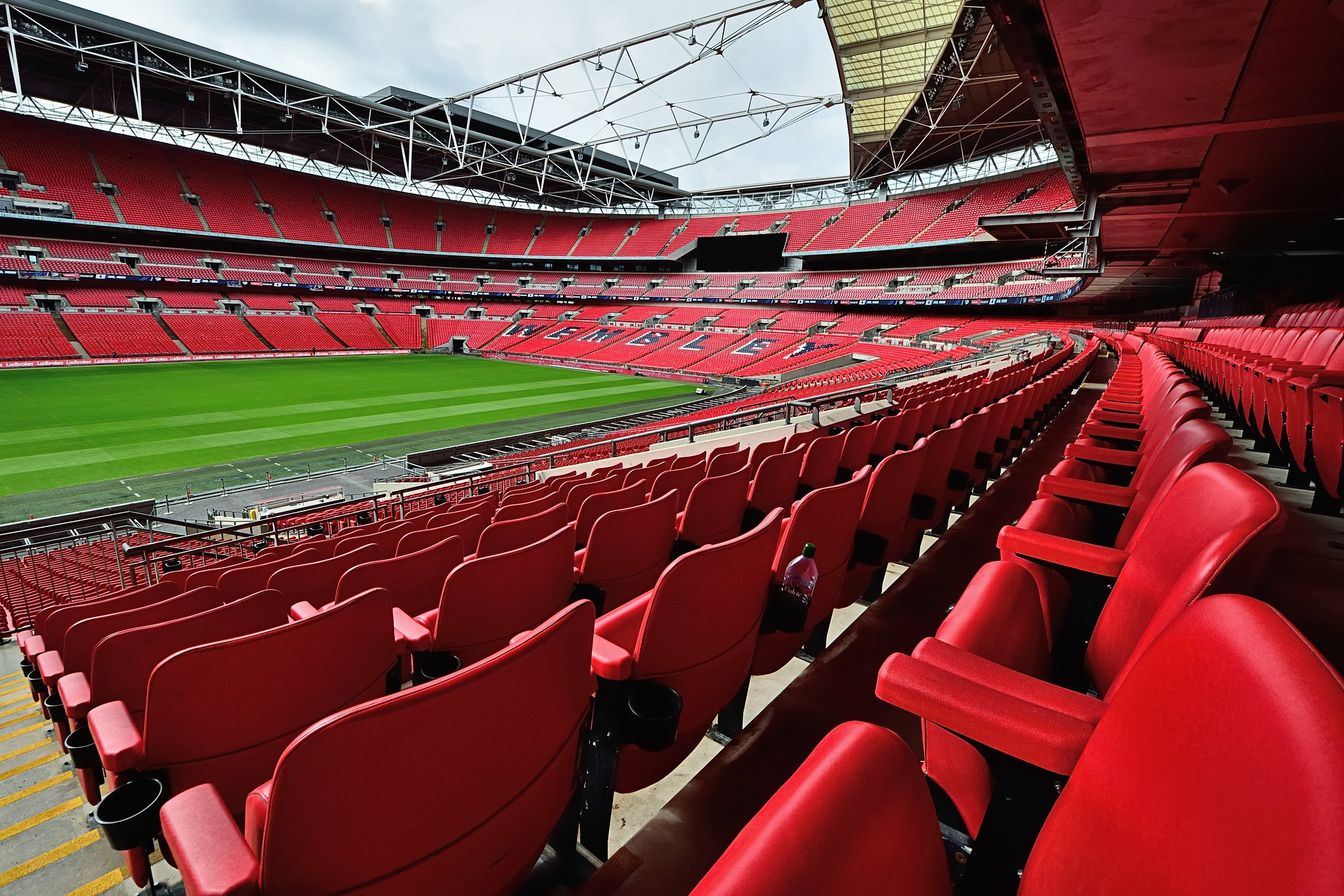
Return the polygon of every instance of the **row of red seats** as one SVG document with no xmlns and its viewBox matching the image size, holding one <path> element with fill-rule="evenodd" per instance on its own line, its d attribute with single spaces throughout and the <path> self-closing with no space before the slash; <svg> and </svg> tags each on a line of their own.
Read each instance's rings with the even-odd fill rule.
<svg viewBox="0 0 1344 896">
<path fill-rule="evenodd" d="M 1331 892 L 1344 885 L 1344 841 L 1304 856 L 1296 844 L 1344 818 L 1344 755 L 1332 746 L 1344 738 L 1344 684 L 1295 628 L 1268 606 L 1250 597 L 1212 593 L 1251 585 L 1282 523 L 1283 509 L 1267 489 L 1219 460 L 1230 443 L 1191 383 L 1155 346 L 1116 339 L 1121 367 L 1066 458 L 1042 483 L 1041 495 L 1019 522 L 999 535 L 1003 559 L 981 568 L 935 636 L 885 662 L 875 685 L 878 697 L 923 718 L 923 768 L 899 736 L 876 725 L 854 722 L 833 731 L 745 828 L 693 892 L 699 896 L 793 892 L 872 892 L 892 886 L 915 893 L 998 892 L 1188 893 Z M 1328 757 L 1311 763 L 1284 762 L 1290 756 Z"/>
<path fill-rule="evenodd" d="M 156 586 L 46 612 L 21 644 L 58 728 L 76 723 L 68 746 L 100 818 L 110 818 L 145 791 L 153 809 L 168 792 L 178 795 L 163 808 L 163 826 L 190 892 L 212 891 L 210 879 L 225 871 L 256 870 L 274 853 L 277 869 L 311 864 L 311 853 L 295 841 L 282 851 L 228 833 L 246 803 L 249 830 L 266 831 L 287 800 L 293 811 L 312 798 L 284 783 L 288 761 L 301 776 L 314 760 L 288 759 L 327 725 L 381 731 L 395 705 L 435 702 L 434 694 L 458 692 L 519 646 L 518 631 L 586 616 L 581 680 L 596 671 L 602 680 L 592 721 L 605 738 L 612 693 L 651 688 L 663 661 L 679 650 L 705 671 L 672 676 L 685 702 L 670 745 L 639 737 L 620 749 L 620 774 L 608 782 L 590 766 L 583 841 L 605 853 L 605 822 L 592 809 L 612 792 L 670 772 L 740 685 L 743 672 L 725 666 L 715 633 L 684 631 L 662 608 L 714 608 L 719 633 L 749 627 L 729 656 L 759 672 L 776 668 L 825 626 L 830 610 L 859 596 L 847 572 L 855 533 L 865 512 L 892 514 L 886 475 L 870 461 L 923 431 L 952 433 L 956 459 L 929 446 L 930 467 L 917 477 L 903 464 L 901 482 L 930 491 L 914 529 L 938 525 L 939 507 L 975 485 L 974 472 L 959 480 L 949 473 L 1001 439 L 1026 432 L 1085 358 L 1029 384 L 1039 365 L 972 380 L 928 384 L 922 404 L 833 434 L 812 430 L 748 451 L 721 450 L 713 457 L 673 459 L 628 471 L 565 477 L 495 496 L 264 551 L 251 562 L 236 560 L 194 572 L 170 573 Z M 768 585 L 805 540 L 820 544 L 826 573 L 801 624 L 757 633 Z M 555 744 L 571 741 L 577 751 L 591 692 L 584 685 L 580 720 L 550 729 L 550 702 L 518 709 L 518 723 L 556 756 Z M 545 833 L 565 814 L 573 791 L 559 788 L 546 800 L 519 803 L 503 832 L 525 825 Z M 143 848 L 158 828 L 131 831 L 108 820 L 104 834 L 130 856 L 137 881 L 147 877 Z M 418 689 L 380 699 L 374 695 L 401 678 L 398 642 L 411 650 Z M 655 544 L 643 568 L 632 570 L 631 532 Z M 511 882 L 529 869 L 537 851 L 529 845 L 503 872 Z M 288 686 L 270 691 L 262 710 L 257 677 L 279 670 Z M 962 438 L 964 415 L 994 417 L 999 426 Z M 375 697 L 326 721 L 288 746 L 291 735 L 319 717 Z M 100 767 L 120 785 L 103 798 L 96 784 Z M 520 781 L 532 781 L 538 770 L 509 761 Z M 468 664 L 462 674 L 442 676 L 445 660 Z M 592 632 L 592 602 L 605 610 L 596 638 Z M 381 872 L 354 860 L 353 880 Z M 575 594 L 595 598 L 567 611 L 559 609 Z M 416 863 L 401 880 L 412 880 L 436 862 Z M 285 607 L 297 621 L 274 628 Z M 708 672 L 718 682 L 707 688 L 693 683 Z M 248 788 L 271 774 L 271 783 L 247 796 Z M 439 772 L 447 788 L 461 768 Z M 395 586 L 396 608 L 378 584 Z M 145 779 L 148 768 L 169 770 L 164 777 Z M 459 870 L 467 881 L 479 861 Z M 191 685 L 211 680 L 208 695 Z M 225 631 L 234 639 L 208 644 Z"/>
<path fill-rule="evenodd" d="M 1147 338 L 1164 349 L 1224 403 L 1226 409 L 1274 460 L 1290 466 L 1289 485 L 1315 484 L 1317 493 L 1313 509 L 1337 513 L 1344 490 L 1344 329 L 1336 327 L 1257 327 L 1208 330 L 1201 340 L 1176 340 L 1154 333 Z"/>
</svg>

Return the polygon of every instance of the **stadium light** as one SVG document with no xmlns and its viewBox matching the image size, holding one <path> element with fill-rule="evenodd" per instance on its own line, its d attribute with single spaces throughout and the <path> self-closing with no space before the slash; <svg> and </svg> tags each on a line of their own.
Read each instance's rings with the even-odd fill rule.
<svg viewBox="0 0 1344 896">
<path fill-rule="evenodd" d="M 185 94 L 185 98 L 187 102 L 195 103 L 195 96 L 192 90 L 188 89 Z"/>
<path fill-rule="evenodd" d="M 75 69 L 80 72 L 86 72 L 88 69 L 88 65 L 83 55 L 81 53 L 75 65 Z"/>
</svg>

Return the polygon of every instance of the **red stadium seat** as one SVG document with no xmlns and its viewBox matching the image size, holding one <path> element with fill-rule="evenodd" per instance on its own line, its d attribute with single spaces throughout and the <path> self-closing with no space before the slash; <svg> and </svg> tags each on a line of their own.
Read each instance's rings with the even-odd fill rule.
<svg viewBox="0 0 1344 896">
<path fill-rule="evenodd" d="M 231 805 L 209 784 L 178 793 L 162 810 L 163 830 L 189 894 L 324 892 L 406 893 L 442 890 L 480 894 L 513 892 L 528 875 L 552 831 L 572 810 L 580 746 L 590 713 L 592 608 L 583 602 L 564 610 L 463 672 L 335 714 L 300 734 L 279 757 L 269 780 L 250 794 L 241 831 Z M 462 732 L 479 724 L 483 707 L 510 707 L 490 721 L 490 735 L 500 749 L 486 749 Z M 361 768 L 340 786 L 332 786 L 331 768 Z M 425 763 L 424 744 L 433 744 L 434 762 Z M 415 767 L 414 786 L 407 786 L 406 771 Z M 573 821 L 569 820 L 569 851 L 573 851 Z"/>
<path fill-rule="evenodd" d="M 779 533 L 781 512 L 775 511 L 753 530 L 730 541 L 698 549 L 680 557 L 664 570 L 653 590 L 600 618 L 593 648 L 593 670 L 599 679 L 593 738 L 585 784 L 585 804 L 581 842 L 595 856 L 605 859 L 613 793 L 636 791 L 661 779 L 692 751 L 718 711 L 729 702 L 747 677 L 766 599 L 771 563 Z M 630 716 L 632 704 L 649 725 L 644 731 Z"/>
<path fill-rule="evenodd" d="M 576 542 L 580 547 L 587 544 L 594 525 L 601 516 L 608 512 L 638 505 L 647 501 L 647 489 L 640 483 L 628 487 L 590 494 L 583 500 L 575 521 Z"/>
<path fill-rule="evenodd" d="M 678 549 L 682 551 L 727 540 L 740 534 L 747 505 L 747 496 L 750 485 L 750 469 L 743 463 L 733 472 L 717 476 L 708 476 L 694 485 L 682 513 L 678 514 L 677 523 Z"/>
<path fill-rule="evenodd" d="M 676 536 L 675 497 L 669 492 L 660 497 L 628 508 L 607 511 L 595 521 L 587 545 L 575 554 L 575 580 L 578 586 L 574 595 L 593 600 L 600 614 L 613 610 L 652 588 L 669 559 Z M 602 496 L 591 496 L 586 504 Z"/>
<path fill-rule="evenodd" d="M 525 518 L 492 523 L 482 532 L 475 556 L 484 557 L 515 550 L 536 542 L 565 526 L 568 521 L 568 514 L 565 505 L 557 504 L 542 512 Z"/>
</svg>

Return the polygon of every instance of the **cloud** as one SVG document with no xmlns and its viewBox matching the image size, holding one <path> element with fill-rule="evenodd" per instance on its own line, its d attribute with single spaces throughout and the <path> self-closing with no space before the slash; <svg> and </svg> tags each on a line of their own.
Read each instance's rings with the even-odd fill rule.
<svg viewBox="0 0 1344 896">
<path fill-rule="evenodd" d="M 342 91 L 363 96 L 390 84 L 440 98 L 456 95 L 537 67 L 683 21 L 709 16 L 725 8 L 727 0 L 683 0 L 675 5 L 607 0 L 496 0 L 478 3 L 427 3 L 420 0 L 214 0 L 206 6 L 192 0 L 82 0 L 86 8 Z M 722 57 L 699 63 L 606 112 L 626 133 L 666 121 L 665 104 L 701 100 L 691 108 L 705 113 L 745 106 L 747 86 L 767 93 L 822 96 L 840 92 L 835 61 L 825 30 L 813 7 L 807 4 L 745 38 Z M 700 189 L 759 182 L 845 175 L 849 163 L 844 113 L 839 106 L 736 151 L 687 167 L 689 135 L 661 135 L 642 142 L 644 164 L 675 170 L 685 188 Z M 533 124 L 549 128 L 574 116 L 578 95 L 536 104 Z M 756 121 L 717 125 L 703 143 L 702 156 L 759 130 Z M 675 58 L 675 48 L 661 47 L 636 52 L 642 73 Z M 610 132 L 605 121 L 587 120 L 562 134 L 579 139 Z M 528 113 L 510 99 L 489 110 L 523 119 Z M 578 93 L 587 84 L 569 83 L 563 92 Z"/>
</svg>

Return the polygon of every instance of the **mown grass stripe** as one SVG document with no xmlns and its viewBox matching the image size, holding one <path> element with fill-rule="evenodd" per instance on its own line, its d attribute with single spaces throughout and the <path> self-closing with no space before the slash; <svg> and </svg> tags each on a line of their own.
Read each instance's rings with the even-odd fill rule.
<svg viewBox="0 0 1344 896">
<path fill-rule="evenodd" d="M 0 797 L 0 808 L 3 808 L 73 779 L 68 773 L 61 773 L 29 786 L 13 793 Z"/>
<path fill-rule="evenodd" d="M 4 828 L 0 828 L 0 843 L 34 827 L 56 818 L 78 808 L 83 802 L 82 797 L 75 797 L 57 805 L 36 813 L 21 821 Z"/>
<path fill-rule="evenodd" d="M 91 830 L 15 866 L 0 874 L 0 889 L 26 876 L 56 863 L 98 840 L 100 835 L 99 830 Z"/>
</svg>

